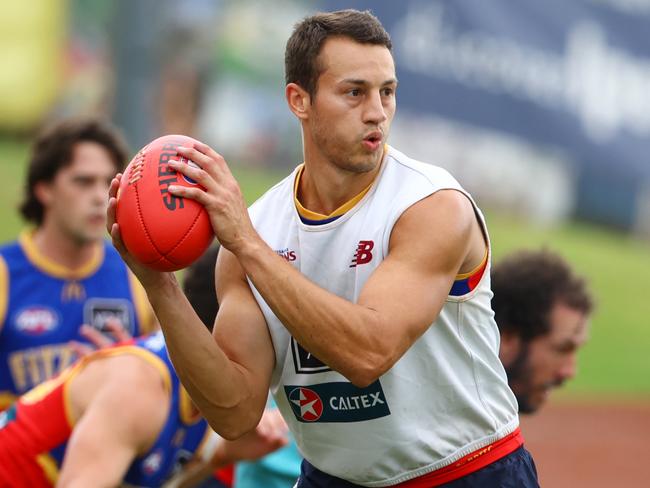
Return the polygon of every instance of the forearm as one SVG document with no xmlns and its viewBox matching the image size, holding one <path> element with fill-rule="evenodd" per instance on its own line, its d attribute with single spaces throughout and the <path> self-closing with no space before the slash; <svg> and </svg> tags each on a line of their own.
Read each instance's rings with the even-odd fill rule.
<svg viewBox="0 0 650 488">
<path fill-rule="evenodd" d="M 174 280 L 156 288 L 147 290 L 149 299 L 161 325 L 169 354 L 178 375 L 191 397 L 215 431 L 226 438 L 236 437 L 255 427 L 263 409 L 263 402 L 259 408 L 255 408 L 255 402 L 251 402 L 252 390 L 247 372 L 243 367 L 231 361 L 196 314 L 182 291 Z"/>
<path fill-rule="evenodd" d="M 354 382 L 357 375 L 364 377 L 371 370 L 376 370 L 386 358 L 386 352 L 379 333 L 382 323 L 378 313 L 371 309 L 348 301 L 318 286 L 276 254 L 264 242 L 251 244 L 236 255 L 248 276 L 275 314 L 298 342 L 316 357 Z"/>
</svg>

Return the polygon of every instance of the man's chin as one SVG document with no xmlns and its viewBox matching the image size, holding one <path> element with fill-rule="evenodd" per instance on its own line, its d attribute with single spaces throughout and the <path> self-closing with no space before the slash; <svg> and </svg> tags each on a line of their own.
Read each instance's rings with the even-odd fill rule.
<svg viewBox="0 0 650 488">
<path fill-rule="evenodd" d="M 538 411 L 546 402 L 548 398 L 550 391 L 549 389 L 544 389 L 543 391 L 539 391 L 531 394 L 523 395 L 519 395 L 515 393 L 516 398 L 519 406 L 519 413 L 524 414 L 532 414 Z"/>
</svg>

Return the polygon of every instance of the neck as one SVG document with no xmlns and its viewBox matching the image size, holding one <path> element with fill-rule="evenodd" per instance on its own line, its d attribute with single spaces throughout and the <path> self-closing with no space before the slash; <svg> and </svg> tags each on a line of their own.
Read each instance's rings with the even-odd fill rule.
<svg viewBox="0 0 650 488">
<path fill-rule="evenodd" d="M 310 154 L 305 150 L 305 166 L 298 186 L 298 199 L 304 207 L 312 211 L 324 215 L 328 215 L 350 200 L 364 190 L 373 182 L 381 168 L 381 163 L 370 171 L 360 173 L 344 170 L 325 158 L 322 154 Z"/>
<path fill-rule="evenodd" d="M 33 241 L 39 253 L 58 264 L 72 270 L 82 267 L 91 261 L 97 251 L 99 243 L 98 241 L 85 241 L 83 242 L 73 239 L 58 227 L 48 222 L 45 222 L 35 231 Z"/>
</svg>

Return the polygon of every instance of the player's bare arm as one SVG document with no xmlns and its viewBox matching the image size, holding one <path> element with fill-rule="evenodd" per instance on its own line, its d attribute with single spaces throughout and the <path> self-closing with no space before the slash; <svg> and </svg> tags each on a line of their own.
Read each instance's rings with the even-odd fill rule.
<svg viewBox="0 0 650 488">
<path fill-rule="evenodd" d="M 218 285 L 220 308 L 214 331 L 219 331 L 218 344 L 196 314 L 181 289 L 172 273 L 158 272 L 140 264 L 128 253 L 121 239 L 119 225 L 115 223 L 116 194 L 120 179 L 119 174 L 112 182 L 109 193 L 108 227 L 115 246 L 144 287 L 164 333 L 169 355 L 184 386 L 213 429 L 226 439 L 234 439 L 253 429 L 258 423 L 265 407 L 274 359 L 273 349 L 264 318 L 237 263 L 221 266 L 225 270 L 217 272 L 223 276 Z"/>
<path fill-rule="evenodd" d="M 314 284 L 270 249 L 254 230 L 244 210 L 240 190 L 222 158 L 204 144 L 191 149 L 183 149 L 184 153 L 203 169 L 176 164 L 174 168 L 197 180 L 207 189 L 170 187 L 169 191 L 178 195 L 195 199 L 204 205 L 210 214 L 216 234 L 223 246 L 232 252 L 263 297 L 289 331 L 306 349 L 359 386 L 370 384 L 392 366 L 437 317 L 457 274 L 479 264 L 484 255 L 486 246 L 471 202 L 458 191 L 441 191 L 415 204 L 402 215 L 392 232 L 389 254 L 365 286 L 356 304 L 341 298 Z"/>
<path fill-rule="evenodd" d="M 125 355 L 93 361 L 78 376 L 72 379 L 69 392 L 73 415 L 76 419 L 76 424 L 67 447 L 57 487 L 119 486 L 129 466 L 138 455 L 147 451 L 155 441 L 163 426 L 170 406 L 169 392 L 159 373 L 153 366 L 136 356 Z"/>
</svg>

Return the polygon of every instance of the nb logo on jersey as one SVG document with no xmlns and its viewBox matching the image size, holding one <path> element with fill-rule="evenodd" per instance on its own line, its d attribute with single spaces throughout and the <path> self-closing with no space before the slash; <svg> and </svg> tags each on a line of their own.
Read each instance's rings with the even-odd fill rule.
<svg viewBox="0 0 650 488">
<path fill-rule="evenodd" d="M 356 266 L 369 263 L 372 259 L 373 256 L 371 251 L 374 247 L 374 241 L 370 240 L 361 240 L 358 244 L 355 254 L 349 267 L 356 267 Z"/>
</svg>

